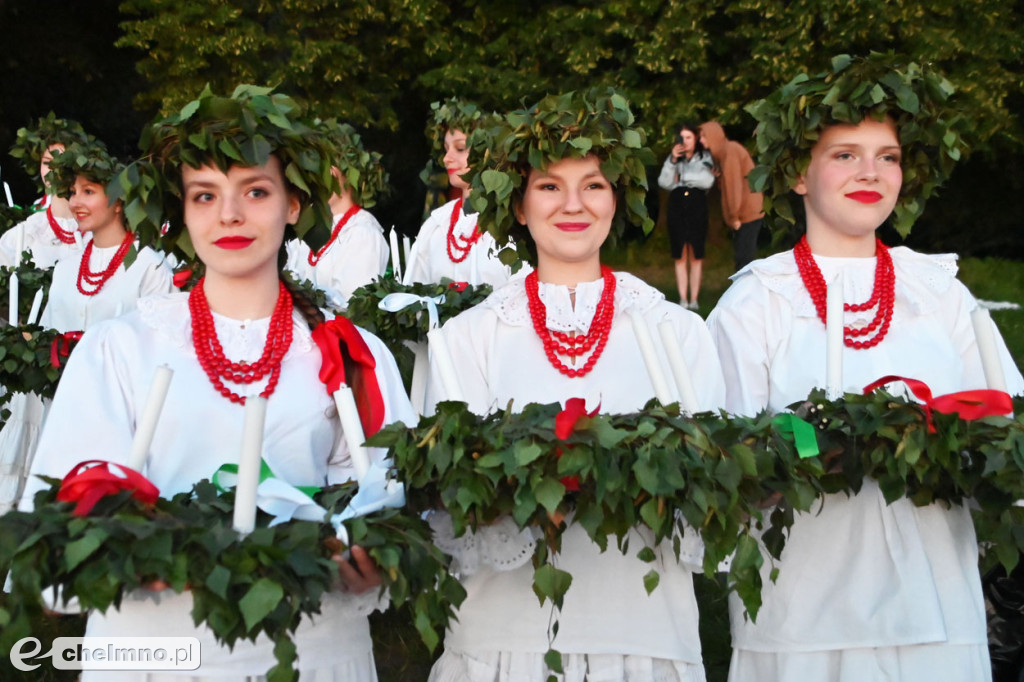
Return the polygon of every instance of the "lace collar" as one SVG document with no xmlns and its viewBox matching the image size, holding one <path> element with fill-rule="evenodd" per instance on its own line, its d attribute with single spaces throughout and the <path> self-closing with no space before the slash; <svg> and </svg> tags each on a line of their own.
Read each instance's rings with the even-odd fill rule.
<svg viewBox="0 0 1024 682">
<path fill-rule="evenodd" d="M 905 247 L 892 247 L 890 251 L 896 276 L 895 293 L 897 301 L 907 305 L 916 314 L 924 314 L 938 307 L 944 294 L 954 281 L 958 268 L 956 254 L 922 254 Z M 756 277 L 765 287 L 790 301 L 795 313 L 802 317 L 815 317 L 816 313 L 813 303 L 801 280 L 794 256 L 791 249 L 751 263 L 731 277 L 736 282 L 747 276 Z M 814 256 L 827 281 L 841 268 L 844 273 L 844 298 L 848 301 L 863 301 L 870 297 L 874 282 L 875 258 L 843 258 Z M 854 315 L 847 313 L 847 323 L 855 323 L 862 316 L 868 321 L 874 312 L 869 311 L 865 314 Z M 894 316 L 898 316 L 898 306 Z"/>
<path fill-rule="evenodd" d="M 183 349 L 191 355 L 195 355 L 191 332 L 191 319 L 188 306 L 188 293 L 177 292 L 172 294 L 153 295 L 139 299 L 137 306 L 143 322 L 172 344 Z M 254 320 L 239 321 L 214 313 L 213 317 L 217 335 L 227 357 L 234 361 L 253 361 L 258 359 L 263 351 L 269 326 L 270 317 Z M 297 310 L 293 310 L 293 341 L 284 359 L 288 360 L 296 353 L 304 354 L 312 349 L 313 343 L 310 330 L 305 320 Z"/>
<path fill-rule="evenodd" d="M 576 304 L 573 308 L 568 286 L 539 282 L 539 294 L 547 309 L 547 328 L 563 332 L 588 333 L 604 286 L 603 279 L 593 281 L 579 283 L 576 288 Z M 513 326 L 532 325 L 525 288 L 524 278 L 518 277 L 511 280 L 496 290 L 480 305 L 493 310 L 504 323 Z M 643 313 L 663 300 L 665 295 L 629 273 L 617 272 L 615 276 L 617 283 L 615 297 L 615 318 L 631 308 Z"/>
</svg>

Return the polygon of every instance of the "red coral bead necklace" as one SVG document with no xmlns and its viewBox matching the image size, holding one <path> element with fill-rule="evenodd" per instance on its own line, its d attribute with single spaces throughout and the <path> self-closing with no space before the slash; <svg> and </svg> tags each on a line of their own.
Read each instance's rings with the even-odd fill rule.
<svg viewBox="0 0 1024 682">
<path fill-rule="evenodd" d="M 336 240 L 342 230 L 348 222 L 361 208 L 359 205 L 353 205 L 338 221 L 334 226 L 330 237 L 324 245 L 316 252 L 310 251 L 308 258 L 309 265 L 316 266 L 318 262 L 330 247 Z"/>
<path fill-rule="evenodd" d="M 456 202 L 452 213 L 448 230 L 446 246 L 448 255 L 452 263 L 459 263 L 465 260 L 472 248 L 482 235 L 478 225 L 475 226 L 472 234 L 468 237 L 461 237 L 455 233 L 455 228 L 462 211 L 463 199 L 460 197 Z"/>
<path fill-rule="evenodd" d="M 108 280 L 115 274 L 120 267 L 134 239 L 134 233 L 126 232 L 125 236 L 110 262 L 104 270 L 97 272 L 92 271 L 89 266 L 90 259 L 94 248 L 94 241 L 90 240 L 85 247 L 81 258 L 76 285 L 80 293 L 86 296 L 93 296 L 99 293 Z"/>
<path fill-rule="evenodd" d="M 245 398 L 224 386 L 224 379 L 239 384 L 251 384 L 269 375 L 268 384 L 259 396 L 267 398 L 273 393 L 279 380 L 282 361 L 292 342 L 292 296 L 283 283 L 279 281 L 279 294 L 270 321 L 264 350 L 260 358 L 253 363 L 235 362 L 228 360 L 218 339 L 211 310 L 205 295 L 203 277 L 189 293 L 189 305 L 193 342 L 197 357 L 204 371 L 217 391 L 232 402 L 244 404 Z"/>
<path fill-rule="evenodd" d="M 75 244 L 74 230 L 65 230 L 53 216 L 52 205 L 46 208 L 46 215 L 51 229 L 55 237 L 61 242 L 65 244 Z"/>
<path fill-rule="evenodd" d="M 872 347 L 880 343 L 888 333 L 893 315 L 895 280 L 893 264 L 888 247 L 876 238 L 876 267 L 872 295 L 866 302 L 855 304 L 844 303 L 844 311 L 863 312 L 877 306 L 873 319 L 867 326 L 856 328 L 844 326 L 844 344 L 848 347 L 858 350 Z M 813 302 L 819 319 L 826 324 L 826 312 L 827 286 L 804 235 L 794 248 L 794 256 L 803 282 Z M 861 338 L 873 333 L 870 338 Z"/>
<path fill-rule="evenodd" d="M 609 337 L 614 310 L 614 297 L 617 281 L 611 269 L 605 266 L 600 266 L 604 285 L 603 290 L 587 333 L 572 335 L 547 329 L 547 309 L 539 295 L 539 283 L 536 271 L 532 271 L 525 279 L 525 286 L 531 320 L 535 331 L 541 339 L 548 360 L 559 372 L 571 378 L 582 377 L 591 371 L 602 354 Z M 558 355 L 567 355 L 574 358 L 588 353 L 592 353 L 580 368 L 574 368 L 564 363 Z"/>
</svg>

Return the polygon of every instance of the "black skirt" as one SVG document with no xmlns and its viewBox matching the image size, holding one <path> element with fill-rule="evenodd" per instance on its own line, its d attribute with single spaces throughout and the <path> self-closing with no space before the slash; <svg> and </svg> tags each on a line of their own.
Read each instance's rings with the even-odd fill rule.
<svg viewBox="0 0 1024 682">
<path fill-rule="evenodd" d="M 706 190 L 689 187 L 678 187 L 670 192 L 667 208 L 667 221 L 672 257 L 677 260 L 682 257 L 684 244 L 691 244 L 694 258 L 699 260 L 704 258 L 708 225 L 707 194 Z"/>
</svg>

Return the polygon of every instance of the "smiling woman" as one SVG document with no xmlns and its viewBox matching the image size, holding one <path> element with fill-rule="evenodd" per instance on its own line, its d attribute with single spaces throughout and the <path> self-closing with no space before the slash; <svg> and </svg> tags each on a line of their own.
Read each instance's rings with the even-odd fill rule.
<svg viewBox="0 0 1024 682">
<path fill-rule="evenodd" d="M 547 98 L 532 108 L 507 114 L 485 162 L 472 160 L 469 175 L 482 226 L 502 241 L 515 229 L 522 249 L 529 251 L 537 269 L 498 288 L 486 301 L 448 321 L 439 332 L 456 358 L 460 395 L 452 395 L 432 380 L 428 400 L 462 399 L 479 414 L 512 406 L 578 399 L 592 410 L 618 414 L 641 408 L 654 396 L 653 381 L 642 357 L 634 325 L 666 326 L 690 368 L 700 409 L 714 409 L 724 398 L 721 372 L 703 321 L 629 274 L 615 272 L 601 264 L 601 247 L 628 222 L 649 224 L 642 199 L 647 184 L 643 164 L 650 154 L 625 100 L 615 92 L 594 91 Z M 448 516 L 440 511 L 433 520 L 442 547 L 456 555 L 468 595 L 445 639 L 445 652 L 430 675 L 433 682 L 539 682 L 549 677 L 545 654 L 551 646 L 561 652 L 566 679 L 704 681 L 691 572 L 699 569 L 702 547 L 691 530 L 683 536 L 679 560 L 670 543 L 650 548 L 661 583 L 649 596 L 643 578 L 653 566 L 611 548 L 604 552 L 575 524 L 566 529 L 556 563 L 572 575 L 572 586 L 557 616 L 549 603 L 540 606 L 533 591 L 532 532 L 518 530 L 510 518 L 455 539 Z M 653 541 L 635 530 L 628 537 L 632 547 Z M 560 623 L 552 644 L 552 618 Z M 432 359 L 432 378 L 438 374 L 437 356 Z M 662 348 L 659 361 L 668 366 Z"/>
</svg>

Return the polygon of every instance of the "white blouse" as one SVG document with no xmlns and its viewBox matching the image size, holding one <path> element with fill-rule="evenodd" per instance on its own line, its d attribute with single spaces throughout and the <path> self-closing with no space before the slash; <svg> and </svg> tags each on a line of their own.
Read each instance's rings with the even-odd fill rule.
<svg viewBox="0 0 1024 682">
<path fill-rule="evenodd" d="M 42 326 L 62 332 L 84 330 L 98 322 L 134 310 L 138 299 L 155 294 L 164 294 L 173 291 L 173 271 L 161 255 L 147 246 L 138 251 L 137 257 L 127 269 L 122 264 L 94 296 L 83 295 L 78 289 L 77 284 L 82 251 L 68 252 L 55 265 L 47 303 L 40 320 Z M 88 268 L 93 272 L 102 271 L 109 265 L 119 246 L 101 248 L 93 247 Z"/>
<path fill-rule="evenodd" d="M 621 413 L 638 410 L 655 394 L 626 311 L 638 311 L 657 339 L 657 322 L 670 321 L 692 377 L 701 409 L 717 409 L 725 398 L 721 372 L 707 331 L 700 317 L 666 301 L 660 293 L 627 273 L 616 273 L 615 314 L 605 352 L 588 375 L 570 379 L 548 363 L 541 341 L 532 327 L 523 280 L 517 279 L 496 290 L 486 301 L 448 321 L 441 331 L 451 350 L 461 388 L 472 411 L 482 414 L 505 407 L 511 399 L 515 408 L 531 402 L 547 403 L 585 397 L 589 410 L 599 406 L 603 413 Z M 692 531 L 685 534 L 681 562 L 677 562 L 669 544 L 658 546 L 654 565 L 643 563 L 634 556 L 649 538 L 645 532 L 631 531 L 629 549 L 625 555 L 612 546 L 603 554 L 579 526 L 570 525 L 555 563 L 574 577 L 558 619 L 561 626 L 553 646 L 564 653 L 637 655 L 701 664 L 697 609 L 690 570 L 699 570 L 703 548 Z M 468 595 L 445 641 L 448 651 L 473 653 L 497 651 L 544 653 L 548 648 L 548 628 L 552 613 L 550 601 L 541 607 L 532 589 L 531 539 L 507 523 L 499 523 L 468 538 L 470 545 L 492 547 L 464 580 Z M 574 308 L 567 287 L 541 283 L 540 296 L 546 305 L 549 329 L 587 333 L 604 285 L 600 280 L 579 284 Z M 643 575 L 653 568 L 660 572 L 660 584 L 649 597 L 643 588 Z M 432 378 L 427 402 L 432 405 L 447 397 Z M 498 544 L 522 547 L 518 562 L 508 547 L 494 551 L 496 533 Z M 659 349 L 664 374 L 669 375 L 667 360 Z M 431 378 L 436 377 L 436 363 L 432 358 Z"/>
<path fill-rule="evenodd" d="M 875 482 L 868 480 L 856 496 L 830 495 L 808 513 L 798 515 L 784 550 L 776 583 L 768 579 L 771 561 L 763 566 L 763 605 L 755 625 L 744 616 L 738 599 L 731 595 L 733 641 L 736 648 L 764 652 L 815 651 L 928 643 L 984 644 L 986 640 L 985 612 L 977 566 L 977 542 L 968 509 L 934 504 L 919 508 L 905 498 L 887 505 Z M 754 262 L 733 276 L 734 282 L 707 320 L 725 372 L 728 411 L 751 415 L 766 407 L 778 413 L 824 383 L 825 333 L 790 251 Z M 844 390 L 856 393 L 880 377 L 892 374 L 925 381 L 936 395 L 986 387 L 969 313 L 978 303 L 956 278 L 955 256 L 929 256 L 900 247 L 890 249 L 897 281 L 891 331 L 877 346 L 862 350 L 844 349 Z M 827 282 L 843 270 L 845 302 L 867 301 L 873 288 L 876 258 L 833 258 L 814 256 Z M 1000 349 L 1011 394 L 1024 392 L 1024 381 L 1000 338 Z M 845 325 L 865 325 L 873 315 L 869 313 L 845 313 Z"/>
<path fill-rule="evenodd" d="M 81 238 L 79 242 L 68 244 L 61 242 L 53 233 L 45 209 L 31 215 L 18 225 L 5 232 L 0 238 L 0 266 L 14 266 L 22 254 L 17 253 L 18 231 L 24 229 L 24 250 L 31 252 L 33 262 L 36 268 L 44 270 L 54 266 L 57 261 L 65 255 L 72 252 L 80 254 L 87 237 L 78 233 Z M 77 233 L 78 227 L 74 218 L 56 218 L 57 223 L 65 230 Z"/>
<path fill-rule="evenodd" d="M 156 366 L 167 365 L 174 373 L 144 472 L 166 498 L 190 489 L 195 482 L 210 477 L 223 464 L 237 462 L 242 433 L 243 407 L 220 396 L 200 366 L 192 343 L 187 294 L 178 293 L 141 299 L 138 311 L 91 327 L 73 352 L 55 396 L 31 472 L 62 478 L 80 460 L 103 459 L 121 463 L 127 462 L 136 421 L 143 408 Z M 279 385 L 268 400 L 263 457 L 277 476 L 295 485 L 325 485 L 349 480 L 354 474 L 333 402 L 318 377 L 322 357 L 304 320 L 293 312 L 293 342 L 282 362 Z M 89 616 L 87 635 L 199 636 L 203 653 L 201 675 L 235 674 L 263 675 L 273 663 L 273 643 L 262 637 L 256 644 L 240 641 L 232 652 L 216 643 L 210 630 L 192 625 L 190 594 L 139 591 L 127 596 L 119 610 Z M 302 622 L 296 636 L 303 670 L 332 665 L 351 656 L 365 661 L 372 647 L 366 614 L 378 603 L 375 590 L 355 598 L 333 591 L 325 599 L 320 617 Z M 215 328 L 226 355 L 233 361 L 256 361 L 263 350 L 270 319 L 240 321 L 214 315 Z M 385 422 L 415 420 L 393 358 L 377 337 L 361 332 L 377 361 L 376 371 L 386 405 Z M 265 387 L 266 379 L 247 386 L 226 383 L 240 395 L 256 395 Z M 28 506 L 41 481 L 32 477 L 20 506 Z M 371 457 L 383 459 L 384 451 L 371 450 Z"/>
<path fill-rule="evenodd" d="M 438 283 L 444 277 L 459 282 L 467 282 L 472 285 L 488 284 L 497 287 L 512 278 L 511 268 L 503 264 L 498 258 L 499 248 L 492 234 L 484 232 L 472 247 L 464 261 L 455 264 L 449 257 L 447 247 L 447 237 L 451 219 L 457 200 L 453 200 L 434 210 L 422 225 L 412 248 L 403 281 L 407 285 L 417 283 Z M 457 218 L 455 234 L 464 240 L 472 236 L 477 226 L 477 214 L 465 214 L 465 205 Z M 525 263 L 519 272 L 524 274 L 531 269 Z"/>
<path fill-rule="evenodd" d="M 326 293 L 329 307 L 337 311 L 345 310 L 354 291 L 384 275 L 388 264 L 390 250 L 381 225 L 371 213 L 364 209 L 359 209 L 341 230 L 338 236 L 314 266 L 309 264 L 310 247 L 301 240 L 292 240 L 287 243 L 287 262 L 285 267 L 299 279 L 309 280 Z M 337 221 L 343 216 L 335 215 L 333 221 Z"/>
</svg>

